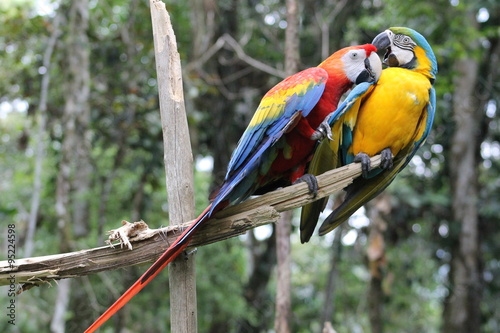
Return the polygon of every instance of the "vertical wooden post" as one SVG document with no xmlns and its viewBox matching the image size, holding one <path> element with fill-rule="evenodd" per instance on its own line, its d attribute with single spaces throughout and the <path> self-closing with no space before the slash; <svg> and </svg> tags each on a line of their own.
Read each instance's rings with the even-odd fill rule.
<svg viewBox="0 0 500 333">
<path fill-rule="evenodd" d="M 171 25 L 170 18 L 163 2 L 156 0 L 150 0 L 159 96 L 164 145 L 164 157 L 166 174 L 167 192 L 171 225 L 177 224 L 194 219 L 193 161 L 184 102 L 180 58 L 177 51 L 176 38 Z M 196 291 L 194 255 L 180 257 L 169 265 L 171 332 L 182 333 L 192 333 L 197 331 Z"/>
<path fill-rule="evenodd" d="M 277 279 L 276 302 L 276 310 L 274 326 L 276 333 L 287 333 L 291 332 L 290 324 L 291 314 L 291 244 L 290 240 L 291 232 L 291 222 L 293 214 L 293 210 L 282 212 L 278 222 L 276 225 L 276 235 L 277 267 Z"/>
</svg>

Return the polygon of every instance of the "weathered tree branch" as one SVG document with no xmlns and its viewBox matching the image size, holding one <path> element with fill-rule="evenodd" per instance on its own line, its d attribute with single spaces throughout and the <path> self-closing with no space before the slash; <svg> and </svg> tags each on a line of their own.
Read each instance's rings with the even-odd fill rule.
<svg viewBox="0 0 500 333">
<path fill-rule="evenodd" d="M 21 259 L 17 259 L 14 265 L 10 267 L 8 261 L 0 261 L 0 285 L 7 285 L 12 283 L 12 278 L 26 289 L 33 285 L 39 285 L 60 279 L 77 277 L 154 261 L 161 255 L 176 238 L 192 222 L 188 222 L 177 226 L 158 229 L 149 229 L 142 235 L 148 238 L 135 242 L 132 238 L 133 250 L 108 246 L 68 253 Z M 308 192 L 307 184 L 302 183 L 279 189 L 228 208 L 216 214 L 216 218 L 205 224 L 193 238 L 189 246 L 193 247 L 205 245 L 241 235 L 250 229 L 277 221 L 281 212 L 299 207 L 339 191 L 351 183 L 354 178 L 360 176 L 361 169 L 359 164 L 351 164 L 344 167 L 329 171 L 317 177 L 319 187 L 318 196 L 314 200 Z M 371 162 L 372 168 L 380 165 L 380 156 L 374 156 Z"/>
</svg>

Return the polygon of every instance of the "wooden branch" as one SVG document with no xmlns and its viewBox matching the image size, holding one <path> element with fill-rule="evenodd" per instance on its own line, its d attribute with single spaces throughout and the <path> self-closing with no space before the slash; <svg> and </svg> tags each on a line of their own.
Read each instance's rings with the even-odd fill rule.
<svg viewBox="0 0 500 333">
<path fill-rule="evenodd" d="M 14 277 L 17 284 L 25 284 L 25 289 L 32 285 L 38 285 L 65 278 L 71 278 L 151 262 L 157 259 L 191 222 L 180 225 L 146 231 L 147 238 L 136 242 L 132 239 L 133 250 L 108 246 L 68 253 L 22 259 L 17 259 L 12 268 L 7 261 L 0 261 L 0 285 L 10 285 Z M 206 245 L 244 234 L 248 230 L 265 224 L 276 223 L 280 212 L 300 207 L 313 201 L 327 196 L 343 189 L 362 173 L 360 164 L 350 164 L 344 167 L 329 171 L 317 177 L 319 189 L 317 197 L 313 200 L 308 192 L 307 184 L 302 183 L 279 189 L 228 208 L 220 212 L 196 234 L 190 244 L 191 247 Z M 372 168 L 380 165 L 380 156 L 376 156 L 371 159 Z"/>
</svg>

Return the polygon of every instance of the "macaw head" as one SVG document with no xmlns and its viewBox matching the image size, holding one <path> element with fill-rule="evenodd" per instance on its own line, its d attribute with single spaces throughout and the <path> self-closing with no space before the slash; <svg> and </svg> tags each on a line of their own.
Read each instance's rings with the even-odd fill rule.
<svg viewBox="0 0 500 333">
<path fill-rule="evenodd" d="M 421 72 L 428 75 L 431 79 L 435 79 L 438 70 L 436 59 L 431 47 L 424 37 L 419 33 L 412 29 L 404 27 L 392 27 L 377 35 L 372 42 L 379 50 L 386 49 L 383 63 L 390 67 L 400 67 Z"/>
<path fill-rule="evenodd" d="M 344 77 L 352 84 L 358 84 L 362 82 L 373 82 L 379 79 L 382 69 L 382 64 L 376 52 L 377 51 L 376 47 L 370 44 L 363 45 L 353 46 L 341 49 L 333 54 L 321 63 L 318 67 L 325 68 L 331 77 Z"/>
</svg>

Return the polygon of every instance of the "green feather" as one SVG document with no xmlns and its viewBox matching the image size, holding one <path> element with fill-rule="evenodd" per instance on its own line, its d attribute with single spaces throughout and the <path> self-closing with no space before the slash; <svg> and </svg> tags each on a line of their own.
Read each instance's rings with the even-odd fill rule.
<svg viewBox="0 0 500 333">
<path fill-rule="evenodd" d="M 301 208 L 301 214 L 300 235 L 302 244 L 308 242 L 314 232 L 316 226 L 319 218 L 319 216 L 326 206 L 328 201 L 328 197 L 318 200 Z M 308 173 L 316 176 L 339 166 L 337 155 L 333 151 L 328 140 L 322 140 L 315 153 L 315 156 L 309 167 Z"/>
</svg>

